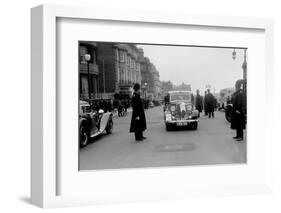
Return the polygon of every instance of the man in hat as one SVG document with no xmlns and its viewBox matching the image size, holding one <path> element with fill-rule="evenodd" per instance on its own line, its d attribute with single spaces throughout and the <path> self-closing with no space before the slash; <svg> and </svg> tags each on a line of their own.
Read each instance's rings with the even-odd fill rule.
<svg viewBox="0 0 281 213">
<path fill-rule="evenodd" d="M 236 136 L 234 137 L 232 137 L 238 141 L 242 141 L 243 139 L 243 130 L 245 129 L 246 123 L 246 96 L 244 91 L 242 87 L 241 89 L 241 85 L 237 85 L 236 87 L 236 91 L 233 95 L 233 100 L 232 105 L 233 103 L 233 109 L 231 119 L 231 128 L 236 130 Z"/>
<path fill-rule="evenodd" d="M 201 95 L 200 94 L 199 90 L 196 90 L 195 106 L 196 108 L 199 112 L 199 118 L 200 116 L 201 111 L 202 113 L 203 105 L 203 99 Z"/>
<path fill-rule="evenodd" d="M 143 136 L 143 132 L 146 128 L 146 121 L 143 104 L 140 97 L 140 84 L 136 83 L 133 88 L 134 90 L 131 103 L 132 103 L 132 109 L 133 109 L 130 127 L 130 132 L 134 132 L 135 134 L 135 140 L 137 141 L 141 141 L 147 138 Z"/>
<path fill-rule="evenodd" d="M 210 117 L 214 118 L 214 114 L 215 102 L 215 98 L 211 92 L 210 93 L 210 89 L 208 89 L 207 92 L 206 97 L 205 95 L 206 109 L 207 113 L 209 118 L 212 118 Z"/>
</svg>

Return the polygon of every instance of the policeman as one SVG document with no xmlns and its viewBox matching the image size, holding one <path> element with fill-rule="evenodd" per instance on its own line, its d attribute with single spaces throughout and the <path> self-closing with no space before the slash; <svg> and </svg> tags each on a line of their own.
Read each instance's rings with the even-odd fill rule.
<svg viewBox="0 0 281 213">
<path fill-rule="evenodd" d="M 196 108 L 199 112 L 199 118 L 200 116 L 201 111 L 202 113 L 203 105 L 203 99 L 201 95 L 200 96 L 200 91 L 198 90 L 196 90 L 196 94 L 195 103 Z"/>
<path fill-rule="evenodd" d="M 143 132 L 146 128 L 146 121 L 143 104 L 140 97 L 140 84 L 136 83 L 133 88 L 134 90 L 134 92 L 132 98 L 132 109 L 133 109 L 130 127 L 130 132 L 134 132 L 135 134 L 135 140 L 137 141 L 141 141 L 147 138 L 143 136 Z"/>
<path fill-rule="evenodd" d="M 246 97 L 245 93 L 242 88 L 238 87 L 237 86 L 236 91 L 233 95 L 233 109 L 231 119 L 231 127 L 232 129 L 236 129 L 236 136 L 234 137 L 232 137 L 238 141 L 242 141 L 243 139 L 243 129 L 245 129 L 246 123 Z"/>
</svg>

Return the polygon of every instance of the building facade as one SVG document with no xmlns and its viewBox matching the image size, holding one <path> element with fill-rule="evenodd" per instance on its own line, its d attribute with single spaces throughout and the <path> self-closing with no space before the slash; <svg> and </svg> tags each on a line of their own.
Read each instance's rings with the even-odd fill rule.
<svg viewBox="0 0 281 213">
<path fill-rule="evenodd" d="M 97 61 L 97 44 L 93 42 L 79 42 L 79 85 L 80 99 L 82 100 L 86 100 L 93 99 L 97 97 L 99 92 L 98 90 L 99 84 L 98 86 L 98 81 L 99 71 Z M 85 55 L 90 55 L 90 60 L 86 61 Z"/>
<path fill-rule="evenodd" d="M 138 61 L 138 50 L 136 46 L 132 44 L 106 43 L 98 43 L 97 47 L 98 57 L 98 65 L 100 69 L 99 88 L 101 93 L 101 97 L 106 98 L 112 98 L 116 94 L 125 94 L 131 96 L 133 84 L 137 82 L 141 83 L 140 64 Z"/>
<path fill-rule="evenodd" d="M 144 94 L 144 98 L 152 100 L 156 100 L 161 99 L 162 90 L 159 73 L 154 64 L 150 62 L 149 58 L 145 57 L 144 54 L 143 49 L 139 48 L 139 57 L 138 57 L 140 65 L 141 77 L 141 81 L 142 89 Z"/>
<path fill-rule="evenodd" d="M 106 42 L 79 42 L 79 53 L 80 61 L 79 65 L 80 91 L 80 99 L 113 99 L 116 94 L 122 95 L 127 97 L 131 97 L 133 90 L 133 86 L 136 82 L 140 84 L 145 98 L 152 100 L 160 100 L 162 96 L 162 86 L 159 73 L 154 64 L 150 62 L 149 58 L 145 57 L 142 49 L 133 44 Z M 89 55 L 91 56 L 90 60 L 86 60 L 85 55 Z"/>
</svg>

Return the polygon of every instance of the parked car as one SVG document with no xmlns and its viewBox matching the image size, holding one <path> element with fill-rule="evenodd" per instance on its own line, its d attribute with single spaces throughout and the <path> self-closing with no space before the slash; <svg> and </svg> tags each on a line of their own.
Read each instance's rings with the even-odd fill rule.
<svg viewBox="0 0 281 213">
<path fill-rule="evenodd" d="M 86 146 L 90 141 L 92 137 L 93 138 L 104 133 L 111 134 L 113 130 L 113 124 L 112 115 L 114 115 L 110 112 L 103 113 L 105 112 L 101 108 L 97 111 L 93 110 L 88 102 L 80 100 L 79 109 L 79 143 L 80 147 Z"/>
<path fill-rule="evenodd" d="M 167 96 L 166 101 L 164 108 L 164 121 L 166 126 L 166 130 L 169 131 L 173 129 L 173 128 L 182 127 L 189 127 L 192 129 L 196 130 L 198 126 L 199 112 L 195 108 L 194 104 L 192 102 L 191 97 L 192 95 L 190 91 L 170 91 Z"/>
</svg>

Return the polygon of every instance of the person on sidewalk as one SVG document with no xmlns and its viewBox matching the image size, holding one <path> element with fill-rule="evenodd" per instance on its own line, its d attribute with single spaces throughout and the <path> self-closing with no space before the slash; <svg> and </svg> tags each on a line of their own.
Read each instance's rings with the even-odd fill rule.
<svg viewBox="0 0 281 213">
<path fill-rule="evenodd" d="M 203 106 L 204 110 L 204 115 L 207 116 L 208 115 L 207 110 L 207 100 L 206 102 L 207 91 L 205 91 L 204 94 L 203 102 L 204 108 Z"/>
<path fill-rule="evenodd" d="M 238 87 L 233 95 L 233 100 L 232 105 L 233 103 L 233 109 L 231 119 L 231 129 L 235 129 L 236 131 L 236 136 L 232 138 L 235 139 L 238 141 L 242 141 L 243 139 L 243 130 L 245 129 L 246 123 L 246 97 L 244 92 L 243 89 L 242 89 Z"/>
<path fill-rule="evenodd" d="M 136 83 L 133 88 L 134 90 L 131 103 L 132 103 L 132 115 L 130 127 L 130 132 L 134 132 L 135 134 L 135 140 L 137 141 L 141 141 L 147 138 L 143 136 L 143 132 L 146 128 L 146 120 L 144 111 L 144 107 L 140 97 L 140 84 Z"/>
<path fill-rule="evenodd" d="M 201 95 L 200 94 L 199 90 L 197 90 L 196 93 L 195 104 L 196 108 L 199 112 L 199 118 L 200 116 L 201 111 L 202 113 L 203 107 L 203 99 Z"/>
</svg>

